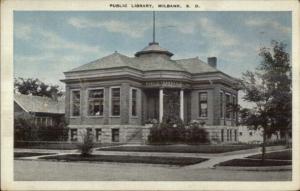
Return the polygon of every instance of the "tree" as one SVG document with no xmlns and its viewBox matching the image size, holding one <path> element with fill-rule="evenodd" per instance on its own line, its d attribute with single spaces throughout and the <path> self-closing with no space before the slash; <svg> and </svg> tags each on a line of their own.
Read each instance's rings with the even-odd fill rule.
<svg viewBox="0 0 300 191">
<path fill-rule="evenodd" d="M 38 79 L 28 78 L 29 79 L 19 78 L 15 78 L 14 87 L 15 85 L 15 91 L 16 91 L 22 94 L 29 95 L 29 94 L 37 96 L 43 96 L 56 99 L 58 97 L 62 96 L 62 92 L 58 85 L 49 85 L 43 82 Z"/>
<path fill-rule="evenodd" d="M 291 69 L 289 55 L 286 51 L 286 45 L 276 41 L 271 41 L 271 48 L 262 47 L 259 54 L 262 59 L 261 63 L 255 70 L 255 72 L 248 71 L 244 73 L 241 81 L 243 89 L 245 93 L 244 100 L 255 104 L 255 107 L 251 109 L 245 108 L 241 109 L 241 123 L 257 129 L 262 128 L 263 132 L 262 155 L 262 162 L 264 162 L 265 154 L 266 137 L 277 131 L 283 132 L 287 132 L 291 125 L 292 115 L 292 103 L 291 80 Z"/>
</svg>

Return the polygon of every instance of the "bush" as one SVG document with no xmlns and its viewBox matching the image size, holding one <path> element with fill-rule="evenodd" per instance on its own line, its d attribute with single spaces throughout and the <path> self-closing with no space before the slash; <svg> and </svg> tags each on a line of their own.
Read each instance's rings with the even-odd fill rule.
<svg viewBox="0 0 300 191">
<path fill-rule="evenodd" d="M 204 128 L 195 127 L 191 127 L 193 128 L 186 129 L 186 142 L 192 144 L 207 143 L 209 142 L 208 138 L 208 134 Z"/>
<path fill-rule="evenodd" d="M 162 124 L 157 125 L 153 125 L 153 126 L 150 130 L 150 135 L 149 133 L 148 139 L 149 143 L 162 144 L 183 143 L 196 144 L 203 143 L 207 143 L 208 141 L 208 134 L 204 128 L 202 128 L 202 125 L 198 124 L 191 124 L 190 127 L 185 127 L 182 121 L 180 120 L 163 120 Z"/>
<path fill-rule="evenodd" d="M 94 146 L 93 135 L 89 133 L 86 132 L 82 134 L 82 142 L 78 143 L 77 146 L 81 154 L 81 156 L 86 157 L 90 156 L 92 154 Z"/>
<path fill-rule="evenodd" d="M 37 125 L 34 123 L 32 118 L 18 118 L 14 120 L 14 140 L 17 141 L 66 141 L 68 138 L 68 128 L 66 128 L 66 123 L 63 121 L 55 125 L 51 125 L 47 126 L 43 125 Z"/>
</svg>

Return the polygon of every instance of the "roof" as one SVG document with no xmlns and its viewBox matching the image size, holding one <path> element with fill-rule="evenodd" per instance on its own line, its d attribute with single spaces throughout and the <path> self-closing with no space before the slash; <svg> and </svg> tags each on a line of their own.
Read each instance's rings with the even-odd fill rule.
<svg viewBox="0 0 300 191">
<path fill-rule="evenodd" d="M 52 99 L 47 97 L 35 96 L 20 94 L 15 94 L 14 97 L 14 101 L 22 108 L 27 112 L 44 113 L 60 114 L 64 114 L 65 112 L 65 104 L 63 99 L 56 101 Z"/>
<path fill-rule="evenodd" d="M 193 58 L 191 58 L 185 59 L 175 60 L 175 62 L 186 70 L 187 72 L 192 73 L 202 73 L 211 72 L 215 72 L 220 71 L 215 68 L 201 60 L 197 57 Z"/>
<path fill-rule="evenodd" d="M 121 54 L 117 52 L 112 54 L 75 68 L 68 72 L 73 72 L 89 70 L 104 69 L 116 68 L 121 67 L 128 67 L 136 69 L 143 71 L 164 70 L 170 71 L 180 71 L 192 73 L 202 73 L 213 72 L 220 71 L 215 68 L 204 62 L 197 57 L 195 58 L 182 59 L 178 60 L 173 60 L 163 55 L 159 54 L 145 56 L 137 57 L 129 57 Z"/>
</svg>

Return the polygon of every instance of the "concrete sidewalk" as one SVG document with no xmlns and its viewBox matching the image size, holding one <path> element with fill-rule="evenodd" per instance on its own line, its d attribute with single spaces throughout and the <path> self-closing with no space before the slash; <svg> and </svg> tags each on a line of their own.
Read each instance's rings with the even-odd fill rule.
<svg viewBox="0 0 300 191">
<path fill-rule="evenodd" d="M 257 148 L 244 150 L 235 151 L 223 153 L 178 153 L 156 152 L 134 152 L 112 151 L 98 151 L 99 148 L 95 148 L 92 154 L 101 155 L 114 155 L 137 156 L 146 156 L 169 157 L 186 157 L 205 158 L 210 159 L 201 163 L 184 167 L 182 168 L 193 169 L 214 168 L 215 165 L 222 162 L 234 159 L 244 158 L 252 155 L 261 154 L 261 148 Z M 68 154 L 74 154 L 80 152 L 77 150 L 58 150 L 36 149 L 15 149 L 14 152 L 31 152 L 46 153 L 43 155 L 19 158 L 25 160 L 36 160 L 40 157 L 47 156 L 52 156 Z M 266 152 L 272 152 L 285 150 L 283 146 L 273 146 L 271 147 L 267 147 Z M 54 154 L 46 154 L 47 153 L 56 153 Z"/>
</svg>

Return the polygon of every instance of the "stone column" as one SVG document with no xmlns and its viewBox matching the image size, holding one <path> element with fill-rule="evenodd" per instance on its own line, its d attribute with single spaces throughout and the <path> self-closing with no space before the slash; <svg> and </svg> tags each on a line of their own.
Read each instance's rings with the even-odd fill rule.
<svg viewBox="0 0 300 191">
<path fill-rule="evenodd" d="M 183 122 L 184 120 L 184 91 L 182 88 L 180 91 L 180 117 Z"/>
<path fill-rule="evenodd" d="M 162 122 L 163 114 L 163 109 L 164 111 L 163 104 L 163 95 L 164 97 L 163 93 L 163 89 L 160 89 L 159 92 L 159 122 Z"/>
<path fill-rule="evenodd" d="M 130 85 L 127 83 L 122 83 L 121 88 L 121 95 L 120 102 L 121 100 L 120 109 L 121 124 L 128 124 L 129 122 L 129 97 Z"/>
</svg>

